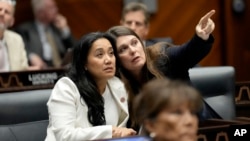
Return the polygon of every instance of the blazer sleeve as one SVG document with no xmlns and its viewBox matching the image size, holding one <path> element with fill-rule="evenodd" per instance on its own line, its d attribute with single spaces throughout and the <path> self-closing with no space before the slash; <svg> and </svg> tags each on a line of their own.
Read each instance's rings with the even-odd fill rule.
<svg viewBox="0 0 250 141">
<path fill-rule="evenodd" d="M 25 45 L 26 50 L 28 55 L 27 55 L 28 57 L 31 52 L 31 47 L 29 43 L 30 42 L 30 38 L 31 38 L 27 30 L 26 31 L 26 26 L 21 25 L 23 26 L 19 26 L 15 28 L 14 27 L 14 31 L 18 33 L 18 34 L 22 36 L 23 41 Z M 32 30 L 33 28 L 30 26 L 28 29 Z"/>
<path fill-rule="evenodd" d="M 26 70 L 28 68 L 28 64 L 26 52 L 25 48 L 24 43 L 20 35 L 19 35 L 14 32 L 7 30 L 5 33 L 5 37 L 6 43 L 8 47 L 8 49 L 10 68 L 11 71 L 15 71 Z"/>
<path fill-rule="evenodd" d="M 92 140 L 108 138 L 112 138 L 112 126 L 110 125 L 96 126 L 94 127 L 90 125 L 88 120 L 84 121 L 78 121 L 77 110 L 80 106 L 85 106 L 85 110 L 82 110 L 80 114 L 87 114 L 87 107 L 83 101 L 80 102 L 80 96 L 76 86 L 75 85 L 69 78 L 64 77 L 59 80 L 55 86 L 52 92 L 50 99 L 47 104 L 48 105 L 50 125 L 49 125 L 57 141 L 75 141 Z M 81 104 L 83 105 L 78 105 Z"/>
<path fill-rule="evenodd" d="M 22 39 L 19 40 L 21 40 L 20 43 L 20 48 L 19 46 L 20 50 L 21 57 L 20 61 L 22 70 L 24 70 L 28 69 L 28 61 L 26 52 L 24 43 Z"/>
<path fill-rule="evenodd" d="M 200 38 L 195 34 L 193 38 L 188 42 L 182 45 L 174 47 L 171 47 L 167 48 L 167 54 L 171 63 L 171 66 L 175 67 L 188 69 L 192 67 L 201 61 L 210 51 L 211 50 L 214 39 L 212 35 L 210 35 L 209 39 L 205 41 L 204 40 Z"/>
<path fill-rule="evenodd" d="M 213 41 L 214 43 L 214 39 L 211 34 L 209 38 L 209 39 L 205 41 L 197 36 L 198 35 L 194 35 L 194 37 L 188 42 L 184 44 L 183 45 L 164 48 L 163 49 L 164 54 L 166 54 L 166 59 L 159 59 L 158 66 L 159 64 L 158 68 L 169 78 L 174 79 L 178 79 L 186 81 L 190 81 L 188 70 L 193 67 L 201 61 L 210 51 L 212 47 Z M 168 63 L 163 63 L 166 62 Z"/>
</svg>

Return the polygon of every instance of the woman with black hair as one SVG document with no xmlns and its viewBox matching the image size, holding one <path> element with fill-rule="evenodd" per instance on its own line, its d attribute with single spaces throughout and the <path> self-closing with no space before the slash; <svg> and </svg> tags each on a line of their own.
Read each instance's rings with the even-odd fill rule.
<svg viewBox="0 0 250 141">
<path fill-rule="evenodd" d="M 136 133 L 133 129 L 125 128 L 129 117 L 127 103 L 127 94 L 123 84 L 118 78 L 114 77 L 116 70 L 116 62 L 113 51 L 113 46 L 115 46 L 115 42 L 113 40 L 108 34 L 98 32 L 96 33 L 91 33 L 84 36 L 73 50 L 73 57 L 69 71 L 66 76 L 59 79 L 54 88 L 53 89 L 51 96 L 47 104 L 49 113 L 49 125 L 47 131 L 46 141 L 68 141 L 93 140 L 126 136 L 135 135 Z"/>
</svg>

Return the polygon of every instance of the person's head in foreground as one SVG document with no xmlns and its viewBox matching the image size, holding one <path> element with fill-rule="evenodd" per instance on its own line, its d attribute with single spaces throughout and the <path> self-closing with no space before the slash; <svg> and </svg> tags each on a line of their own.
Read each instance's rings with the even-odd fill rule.
<svg viewBox="0 0 250 141">
<path fill-rule="evenodd" d="M 202 99 L 198 91 L 189 85 L 185 83 L 178 81 L 171 81 L 164 79 L 156 79 L 147 83 L 143 88 L 140 94 L 135 98 L 134 103 L 134 107 L 133 111 L 136 115 L 137 119 L 142 125 L 142 130 L 145 134 L 150 136 L 156 141 L 197 141 L 198 119 L 196 113 L 201 109 L 202 105 Z"/>
</svg>

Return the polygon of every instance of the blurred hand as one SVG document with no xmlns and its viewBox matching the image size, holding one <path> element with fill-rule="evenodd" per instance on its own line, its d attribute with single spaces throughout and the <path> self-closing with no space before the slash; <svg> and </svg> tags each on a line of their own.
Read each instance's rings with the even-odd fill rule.
<svg viewBox="0 0 250 141">
<path fill-rule="evenodd" d="M 210 17 L 215 13 L 215 10 L 211 10 L 211 11 L 206 14 L 206 15 L 201 18 L 199 22 L 196 26 L 196 34 L 201 38 L 204 40 L 207 40 L 208 39 L 210 34 L 212 33 L 215 28 L 215 24 L 214 23 Z"/>
<path fill-rule="evenodd" d="M 41 57 L 36 54 L 31 54 L 30 57 L 30 62 L 32 67 L 29 68 L 32 69 L 39 69 L 37 70 L 42 69 L 43 69 L 47 68 L 47 64 L 40 58 Z"/>
<path fill-rule="evenodd" d="M 40 70 L 42 69 L 38 66 L 30 66 L 26 69 L 29 70 Z"/>
<path fill-rule="evenodd" d="M 68 24 L 66 19 L 63 15 L 59 14 L 58 14 L 55 19 L 53 23 L 54 23 L 54 24 L 58 29 L 62 30 L 66 28 L 68 28 Z"/>
<path fill-rule="evenodd" d="M 116 138 L 130 136 L 136 135 L 136 131 L 134 131 L 134 130 L 130 128 L 120 127 L 113 127 L 112 130 L 112 138 Z"/>
</svg>

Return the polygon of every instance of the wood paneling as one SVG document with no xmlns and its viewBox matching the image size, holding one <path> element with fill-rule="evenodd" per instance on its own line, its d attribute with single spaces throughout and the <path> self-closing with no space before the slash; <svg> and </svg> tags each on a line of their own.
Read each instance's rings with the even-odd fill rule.
<svg viewBox="0 0 250 141">
<path fill-rule="evenodd" d="M 226 57 L 227 62 L 226 63 L 235 67 L 236 69 L 236 80 L 241 81 L 246 81 L 250 80 L 250 46 L 249 42 L 250 42 L 249 38 L 250 26 L 250 1 L 246 0 L 242 0 L 246 3 L 246 8 L 244 12 L 240 14 L 236 14 L 232 9 L 232 0 L 228 1 L 229 0 L 224 0 L 225 8 L 223 12 L 224 14 L 225 21 L 224 25 L 225 31 L 223 35 L 224 35 L 226 39 L 225 44 L 227 51 L 225 55 Z"/>
<path fill-rule="evenodd" d="M 119 24 L 119 19 L 121 14 L 122 4 L 122 0 L 56 0 L 57 4 L 59 8 L 59 12 L 63 14 L 67 19 L 68 22 L 75 37 L 79 39 L 81 36 L 87 33 L 95 31 L 105 31 L 110 27 Z M 14 26 L 20 25 L 19 24 L 28 20 L 32 20 L 33 16 L 30 4 L 30 0 L 19 0 L 18 2 L 17 0 L 16 15 L 15 14 L 16 21 Z"/>
<path fill-rule="evenodd" d="M 250 67 L 249 63 L 250 57 L 250 48 L 247 35 L 250 30 L 250 20 L 246 13 L 249 13 L 250 2 L 243 0 L 246 4 L 246 10 L 243 14 L 235 15 L 232 11 L 232 0 L 191 0 L 187 1 L 179 0 L 156 0 L 158 3 L 158 11 L 151 17 L 151 26 L 148 38 L 169 36 L 173 38 L 175 44 L 180 44 L 184 43 L 192 37 L 195 32 L 195 27 L 201 17 L 212 9 L 216 9 L 216 13 L 212 18 L 216 25 L 215 31 L 213 33 L 215 40 L 213 47 L 209 55 L 202 60 L 200 64 L 203 66 L 209 66 L 230 65 L 235 67 L 236 71 L 236 81 L 243 81 L 250 80 Z M 61 13 L 66 16 L 74 36 L 79 39 L 83 35 L 89 32 L 98 31 L 105 31 L 110 27 L 119 24 L 120 17 L 123 4 L 123 0 L 56 0 Z M 18 0 L 16 11 L 16 22 L 15 26 L 23 22 L 32 18 L 32 12 L 29 0 Z"/>
<path fill-rule="evenodd" d="M 206 0 L 194 0 L 190 1 L 174 0 L 169 1 L 163 0 L 158 0 L 158 12 L 152 17 L 151 28 L 149 35 L 149 37 L 158 37 L 171 36 L 173 39 L 175 44 L 182 44 L 189 40 L 195 33 L 195 27 L 198 22 L 202 16 L 212 9 L 216 9 L 216 14 L 212 18 L 215 22 L 216 28 L 213 34 L 215 38 L 215 42 L 213 48 L 211 52 L 207 57 L 202 60 L 200 64 L 203 66 L 214 66 L 222 64 L 221 44 L 221 40 L 220 39 L 221 35 L 219 23 L 219 14 L 220 16 L 219 3 L 215 0 L 208 1 Z"/>
<path fill-rule="evenodd" d="M 119 24 L 119 20 L 122 6 L 122 0 L 69 0 L 65 0 L 61 1 L 57 0 L 58 1 L 58 5 L 62 14 L 66 16 L 75 36 L 79 38 L 80 37 L 84 34 L 95 31 L 105 31 L 112 26 Z"/>
</svg>

